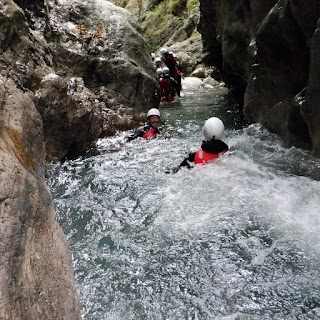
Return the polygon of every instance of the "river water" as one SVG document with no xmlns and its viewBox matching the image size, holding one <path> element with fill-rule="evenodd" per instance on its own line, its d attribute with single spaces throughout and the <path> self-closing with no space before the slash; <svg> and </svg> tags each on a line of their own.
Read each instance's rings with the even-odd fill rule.
<svg viewBox="0 0 320 320">
<path fill-rule="evenodd" d="M 184 96 L 173 105 L 161 107 L 164 137 L 151 141 L 135 140 L 123 147 L 120 142 L 128 132 L 100 140 L 96 150 L 84 157 L 49 166 L 47 179 L 53 195 L 58 220 L 67 236 L 72 251 L 76 280 L 82 306 L 83 320 L 113 319 L 118 320 L 143 319 L 157 320 L 204 319 L 320 319 L 320 160 L 311 157 L 309 153 L 295 148 L 285 149 L 278 138 L 257 125 L 246 125 L 237 109 L 228 98 L 224 89 L 184 90 Z M 219 116 L 226 125 L 225 141 L 232 151 L 212 165 L 194 167 L 191 171 L 183 167 L 177 174 L 165 174 L 166 169 L 176 167 L 189 152 L 198 148 L 202 139 L 201 130 L 204 121 L 210 116 Z"/>
</svg>

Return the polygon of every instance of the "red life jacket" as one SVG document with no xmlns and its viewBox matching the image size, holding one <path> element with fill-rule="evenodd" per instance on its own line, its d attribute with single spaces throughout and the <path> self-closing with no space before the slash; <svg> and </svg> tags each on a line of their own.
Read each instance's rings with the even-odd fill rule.
<svg viewBox="0 0 320 320">
<path fill-rule="evenodd" d="M 159 82 L 160 86 L 161 94 L 161 96 L 166 96 L 172 93 L 172 82 L 170 78 L 161 78 Z"/>
<path fill-rule="evenodd" d="M 155 128 L 151 127 L 147 132 L 146 131 L 142 137 L 145 139 L 153 139 L 157 137 L 157 130 Z"/>
<path fill-rule="evenodd" d="M 227 151 L 223 151 L 219 153 L 210 153 L 205 151 L 200 148 L 195 153 L 195 158 L 194 163 L 197 164 L 205 164 L 213 161 L 220 157 L 220 156 L 226 152 Z"/>
<path fill-rule="evenodd" d="M 173 102 L 174 100 L 173 96 L 170 94 L 167 96 L 165 96 L 161 97 L 160 103 L 161 102 Z"/>
</svg>

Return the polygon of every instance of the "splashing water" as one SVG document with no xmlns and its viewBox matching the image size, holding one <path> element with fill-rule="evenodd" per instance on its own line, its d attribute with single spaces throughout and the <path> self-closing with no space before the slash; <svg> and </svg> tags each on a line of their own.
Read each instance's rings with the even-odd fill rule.
<svg viewBox="0 0 320 320">
<path fill-rule="evenodd" d="M 320 315 L 320 270 L 320 210 L 319 177 L 320 161 L 311 157 L 307 152 L 293 148 L 284 149 L 279 139 L 257 125 L 244 127 L 240 115 L 220 88 L 209 91 L 186 92 L 181 100 L 161 110 L 165 130 L 168 137 L 150 141 L 136 140 L 124 147 L 120 143 L 126 132 L 118 136 L 100 140 L 95 153 L 79 159 L 50 166 L 47 179 L 52 191 L 59 221 L 67 236 L 72 250 L 76 279 L 80 294 L 84 319 L 299 319 L 318 319 Z M 198 166 L 190 170 L 184 168 L 174 175 L 166 174 L 165 169 L 177 166 L 189 152 L 198 148 L 201 141 L 201 127 L 209 116 L 218 116 L 224 121 L 226 128 L 225 142 L 230 146 L 231 151 L 212 165 Z"/>
</svg>

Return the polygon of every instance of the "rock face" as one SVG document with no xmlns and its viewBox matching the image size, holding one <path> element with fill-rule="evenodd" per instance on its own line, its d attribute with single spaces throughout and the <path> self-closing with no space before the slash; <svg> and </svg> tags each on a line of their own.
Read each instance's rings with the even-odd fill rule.
<svg viewBox="0 0 320 320">
<path fill-rule="evenodd" d="M 199 0 L 110 0 L 114 3 L 131 11 L 138 17 L 151 50 L 154 51 L 165 44 L 171 45 L 180 41 L 183 41 L 190 37 L 195 30 L 199 19 Z"/>
<path fill-rule="evenodd" d="M 135 14 L 139 19 L 145 36 L 151 51 L 159 54 L 160 47 L 165 47 L 176 54 L 185 75 L 190 75 L 196 66 L 201 62 L 202 42 L 200 34 L 197 31 L 197 26 L 199 19 L 199 0 L 130 0 L 126 1 L 122 0 L 112 0 L 112 2 L 129 10 Z"/>
<path fill-rule="evenodd" d="M 68 142 L 70 149 L 65 151 L 69 153 L 81 152 L 89 146 L 89 142 L 94 140 L 104 132 L 108 131 L 108 115 L 115 113 L 130 113 L 130 110 L 137 110 L 141 111 L 158 106 L 159 98 L 156 94 L 158 89 L 158 85 L 151 62 L 149 50 L 133 15 L 107 1 L 88 1 L 84 3 L 80 1 L 60 1 L 59 6 L 51 2 L 50 13 L 50 28 L 44 29 L 44 33 L 52 53 L 54 70 L 64 81 L 65 91 L 69 97 L 54 105 L 55 109 L 65 108 L 69 113 L 66 118 L 72 118 L 74 114 L 78 118 L 64 123 L 70 125 L 69 131 L 74 131 L 73 139 Z M 49 99 L 39 99 L 42 103 L 38 105 L 41 114 L 47 114 L 46 110 L 51 110 L 51 106 L 46 105 Z M 72 82 L 74 77 L 79 85 L 75 89 L 65 84 Z M 47 128 L 51 125 L 51 120 L 44 124 L 46 138 L 48 132 Z M 59 135 L 57 127 L 52 137 L 51 141 Z M 59 99 L 64 96 L 63 92 L 56 92 Z M 43 92 L 46 96 L 46 88 L 40 88 L 39 93 Z M 104 125 L 99 125 L 99 113 Z M 78 126 L 79 122 L 83 122 L 83 126 Z M 50 92 L 51 97 L 56 93 Z M 70 111 L 79 109 L 79 112 Z M 89 127 L 85 130 L 86 123 Z M 60 145 L 66 142 L 61 141 Z M 71 108 L 67 107 L 71 103 Z"/>
<path fill-rule="evenodd" d="M 308 125 L 311 135 L 313 142 L 313 151 L 316 156 L 320 157 L 320 113 L 319 109 L 320 93 L 320 20 L 318 20 L 317 28 L 312 37 L 311 42 L 311 56 L 310 67 L 309 80 L 307 90 L 306 99 L 306 103 L 302 105 L 301 112 L 302 110 L 302 115 Z"/>
<path fill-rule="evenodd" d="M 80 153 L 85 153 L 92 145 L 102 131 L 104 121 L 102 112 L 103 108 L 103 104 L 84 85 L 82 78 L 62 78 L 56 75 L 51 74 L 43 78 L 38 90 L 36 92 L 36 100 L 37 107 L 44 121 L 44 130 L 46 134 L 46 146 L 47 158 L 53 158 L 56 160 L 66 157 L 75 156 Z"/>
<path fill-rule="evenodd" d="M 16 1 L 28 9 L 25 12 L 11 1 L 7 1 L 1 13 L 0 39 L 1 43 L 0 61 L 2 66 L 1 74 L 12 79 L 22 88 L 36 93 L 36 106 L 43 119 L 47 160 L 60 159 L 69 154 L 81 154 L 104 133 L 110 131 L 109 116 L 115 119 L 114 114 L 119 114 L 119 127 L 122 115 L 157 107 L 159 102 L 158 85 L 151 61 L 149 50 L 133 15 L 107 1 L 62 1 L 58 2 L 46 1 L 46 7 L 41 7 L 41 2 Z M 59 111 L 61 118 L 53 111 Z M 116 127 L 118 123 L 112 122 L 112 126 Z"/>
<path fill-rule="evenodd" d="M 156 105 L 157 101 L 154 94 L 157 84 L 150 58 L 150 53 L 134 16 L 127 11 L 107 1 L 90 1 L 84 2 L 76 0 L 72 1 L 60 1 L 60 6 L 53 5 L 49 12 L 54 18 L 51 22 L 52 33 L 47 36 L 50 46 L 54 52 L 56 66 L 61 73 L 82 77 L 86 86 L 99 92 L 102 100 L 105 99 L 108 103 L 108 94 L 112 96 L 114 101 L 119 100 L 117 107 L 121 104 L 136 107 L 144 103 L 148 105 Z"/>
<path fill-rule="evenodd" d="M 201 15 L 199 29 L 202 34 L 204 45 L 204 62 L 209 65 L 214 65 L 222 70 L 225 83 L 235 94 L 248 120 L 254 122 L 260 122 L 271 131 L 280 135 L 287 146 L 296 146 L 313 150 L 314 155 L 319 156 L 319 125 L 315 125 L 320 111 L 317 105 L 319 88 L 319 39 L 316 25 L 319 18 L 319 0 L 313 0 L 306 2 L 302 0 L 292 1 L 288 0 L 248 1 L 238 1 L 235 5 L 234 1 L 224 0 L 213 4 L 207 0 L 200 0 Z"/>
<path fill-rule="evenodd" d="M 114 127 L 120 124 L 114 119 L 121 119 L 121 113 L 146 109 L 158 105 L 157 85 L 147 46 L 131 14 L 107 2 L 51 1 L 6 0 L 1 2 L 0 13 L 0 228 L 0 319 L 9 320 L 15 319 L 32 320 L 81 319 L 80 308 L 73 274 L 71 256 L 65 237 L 56 220 L 51 196 L 45 182 L 45 159 L 61 159 L 70 154 L 85 151 L 104 132 L 109 130 L 110 118 Z"/>
<path fill-rule="evenodd" d="M 63 232 L 55 220 L 55 216 L 52 200 L 44 179 L 45 165 L 45 152 L 43 140 L 42 120 L 34 105 L 32 93 L 23 93 L 12 81 L 0 76 L 0 223 L 1 227 L 0 238 L 0 318 L 5 320 L 18 319 L 80 319 L 80 309 L 73 276 L 71 257 Z"/>
</svg>

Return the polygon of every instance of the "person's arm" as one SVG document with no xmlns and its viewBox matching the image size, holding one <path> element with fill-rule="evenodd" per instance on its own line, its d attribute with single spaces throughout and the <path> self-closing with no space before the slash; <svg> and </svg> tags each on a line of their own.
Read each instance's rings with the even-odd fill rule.
<svg viewBox="0 0 320 320">
<path fill-rule="evenodd" d="M 126 138 L 126 142 L 129 142 L 139 137 L 142 137 L 145 132 L 145 128 L 146 127 L 142 126 L 138 128 L 134 131 L 134 133 L 130 135 Z"/>
<path fill-rule="evenodd" d="M 185 166 L 189 169 L 192 168 L 191 164 L 190 163 L 194 162 L 195 158 L 195 152 L 193 152 L 189 154 L 188 157 L 185 158 L 181 163 L 178 168 L 180 169 L 181 167 Z"/>
<path fill-rule="evenodd" d="M 179 166 L 168 171 L 166 172 L 169 173 L 177 173 L 180 169 L 181 167 L 185 167 L 185 166 L 189 169 L 193 168 L 192 167 L 191 162 L 194 162 L 195 156 L 195 152 L 192 152 L 181 162 Z"/>
<path fill-rule="evenodd" d="M 222 145 L 225 151 L 228 151 L 229 149 L 228 145 L 222 141 Z"/>
</svg>

